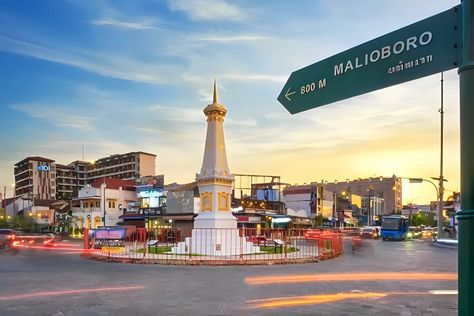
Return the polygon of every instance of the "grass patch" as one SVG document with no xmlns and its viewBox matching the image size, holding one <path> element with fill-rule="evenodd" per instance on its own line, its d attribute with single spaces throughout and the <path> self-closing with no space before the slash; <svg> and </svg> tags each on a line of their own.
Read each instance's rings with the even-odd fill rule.
<svg viewBox="0 0 474 316">
<path fill-rule="evenodd" d="M 150 246 L 152 247 L 148 247 L 148 252 L 146 253 L 153 254 L 166 254 L 170 255 L 171 254 L 175 256 L 203 256 L 200 254 L 194 254 L 196 253 L 188 254 L 190 253 L 181 254 L 171 253 L 172 247 L 170 246 L 162 246 L 156 247 Z M 144 253 L 144 249 L 142 248 L 135 251 L 137 253 Z"/>
<path fill-rule="evenodd" d="M 171 246 L 161 246 L 157 247 L 148 247 L 148 253 L 155 254 L 161 254 L 169 252 L 171 252 Z M 144 253 L 144 249 L 143 248 L 141 249 L 136 250 L 137 253 Z"/>
<path fill-rule="evenodd" d="M 265 246 L 260 246 L 260 254 L 278 254 L 285 253 L 285 251 L 284 247 Z M 293 247 L 288 247 L 287 249 L 287 253 L 290 253 L 298 251 L 300 249 Z"/>
</svg>

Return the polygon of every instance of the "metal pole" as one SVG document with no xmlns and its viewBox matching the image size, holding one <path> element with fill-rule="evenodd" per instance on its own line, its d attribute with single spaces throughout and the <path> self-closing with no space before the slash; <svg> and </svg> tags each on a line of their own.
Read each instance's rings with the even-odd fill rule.
<svg viewBox="0 0 474 316">
<path fill-rule="evenodd" d="M 439 110 L 440 114 L 440 125 L 441 129 L 440 140 L 440 170 L 439 181 L 438 212 L 438 238 L 441 238 L 443 233 L 443 217 L 442 213 L 444 208 L 444 193 L 443 162 L 443 149 L 444 141 L 443 137 L 444 123 L 444 104 L 443 99 L 444 91 L 444 84 L 443 71 L 441 74 L 441 106 Z"/>
<path fill-rule="evenodd" d="M 460 172 L 461 178 L 461 210 L 456 214 L 459 222 L 458 257 L 458 287 L 459 291 L 458 300 L 459 315 L 465 316 L 474 315 L 474 198 L 474 143 L 472 140 L 474 136 L 474 124 L 471 123 L 474 116 L 474 35 L 472 21 L 474 17 L 474 0 L 462 0 L 462 64 L 458 70 L 460 86 L 460 130 L 461 168 Z"/>
<path fill-rule="evenodd" d="M 369 191 L 368 200 L 368 205 L 367 222 L 367 226 L 371 226 L 370 224 L 371 208 L 371 194 Z"/>
<path fill-rule="evenodd" d="M 333 204 L 333 225 L 332 225 L 334 229 L 336 226 L 336 219 L 335 221 L 337 211 L 336 210 L 337 205 L 336 207 L 337 194 L 335 190 L 333 193 L 333 201 L 334 199 Z"/>
<path fill-rule="evenodd" d="M 106 226 L 106 195 L 105 197 L 106 189 L 106 185 L 105 187 L 104 185 L 103 192 L 103 201 L 104 199 L 103 206 L 103 223 L 104 229 Z M 102 172 L 103 176 L 103 184 L 105 185 L 105 166 L 102 166 L 103 168 Z"/>
</svg>

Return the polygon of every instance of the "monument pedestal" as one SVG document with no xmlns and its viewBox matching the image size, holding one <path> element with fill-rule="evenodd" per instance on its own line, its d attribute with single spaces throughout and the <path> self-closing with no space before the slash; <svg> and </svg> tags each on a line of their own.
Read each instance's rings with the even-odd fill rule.
<svg viewBox="0 0 474 316">
<path fill-rule="evenodd" d="M 191 237 L 187 237 L 184 242 L 181 242 L 176 246 L 172 248 L 172 252 L 178 254 L 195 254 L 213 256 L 239 256 L 242 254 L 250 254 L 260 252 L 260 247 L 254 246 L 252 242 L 248 242 L 246 236 L 240 236 L 240 231 L 237 227 L 237 222 L 235 217 L 229 212 L 201 212 L 195 219 Z"/>
<path fill-rule="evenodd" d="M 176 246 L 172 248 L 172 252 L 178 254 L 194 254 L 212 256 L 239 256 L 243 254 L 251 254 L 260 252 L 260 248 L 258 246 L 254 246 L 252 242 L 248 242 L 245 236 L 239 236 L 239 229 L 193 229 L 192 233 L 192 237 L 187 237 L 184 242 L 181 242 Z"/>
</svg>

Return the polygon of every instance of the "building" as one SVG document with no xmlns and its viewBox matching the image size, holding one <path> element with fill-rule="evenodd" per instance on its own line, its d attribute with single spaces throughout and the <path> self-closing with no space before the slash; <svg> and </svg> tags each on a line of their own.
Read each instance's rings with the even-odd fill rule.
<svg viewBox="0 0 474 316">
<path fill-rule="evenodd" d="M 60 164 L 56 164 L 56 199 L 71 200 L 73 196 L 77 195 L 78 187 L 77 178 L 77 174 L 73 166 L 68 166 Z"/>
<path fill-rule="evenodd" d="M 200 196 L 197 184 L 195 181 L 190 183 L 181 185 L 175 184 L 167 186 L 166 199 L 166 213 L 163 219 L 173 223 L 173 227 L 178 228 L 184 231 L 191 231 L 194 223 L 194 217 L 199 213 L 200 207 Z"/>
<path fill-rule="evenodd" d="M 138 151 L 140 152 L 132 152 L 124 154 L 118 154 L 103 158 L 101 158 L 88 165 L 87 178 L 87 182 L 90 183 L 95 180 L 106 177 L 108 178 L 125 179 L 135 179 L 147 176 L 151 176 L 155 175 L 155 163 L 156 155 Z"/>
<path fill-rule="evenodd" d="M 378 196 L 371 195 L 369 196 L 362 197 L 362 205 L 363 215 L 361 218 L 364 224 L 368 226 L 377 225 L 381 225 L 381 218 L 384 214 L 384 206 L 385 202 L 384 199 Z"/>
<path fill-rule="evenodd" d="M 144 227 L 148 228 L 165 226 L 168 222 L 165 223 L 164 214 L 165 216 L 167 208 L 166 193 L 164 183 L 164 175 L 160 175 L 156 176 L 149 176 L 136 179 L 136 195 L 137 201 L 128 204 L 125 212 L 120 218 L 127 225 L 133 225 L 139 227 Z"/>
<path fill-rule="evenodd" d="M 95 228 L 103 226 L 114 226 L 120 221 L 120 217 L 126 209 L 128 204 L 138 201 L 137 200 L 135 188 L 136 184 L 134 180 L 126 180 L 107 178 L 97 180 L 78 191 L 78 197 L 73 199 L 71 208 L 73 216 L 76 220 L 75 226 L 79 228 Z"/>
<path fill-rule="evenodd" d="M 322 186 L 316 183 L 311 184 L 295 185 L 288 186 L 283 189 L 283 200 L 287 208 L 287 212 L 290 210 L 305 216 L 308 218 L 314 218 L 319 214 L 326 218 L 332 218 L 334 215 L 333 208 L 334 210 L 334 202 L 333 192 L 328 191 L 324 191 Z"/>
<path fill-rule="evenodd" d="M 346 192 L 339 193 L 325 190 L 323 185 L 315 183 L 310 184 L 287 186 L 283 191 L 283 196 L 285 204 L 287 208 L 286 215 L 296 215 L 302 218 L 308 218 L 315 219 L 316 215 L 320 215 L 322 221 L 317 225 L 334 226 L 344 226 L 344 223 L 354 225 L 353 214 L 357 216 L 360 206 L 360 197 L 354 194 L 350 194 Z"/>
<path fill-rule="evenodd" d="M 146 176 L 153 176 L 155 173 L 155 163 L 156 155 L 142 152 L 131 152 L 124 154 L 119 154 L 99 159 L 93 163 L 77 160 L 67 165 L 57 163 L 52 159 L 36 156 L 32 157 L 28 157 L 15 164 L 14 170 L 15 180 L 15 195 L 18 198 L 29 199 L 62 199 L 69 200 L 73 197 L 76 197 L 80 188 L 82 188 L 98 179 L 106 178 L 125 179 L 136 179 Z"/>
<path fill-rule="evenodd" d="M 232 198 L 231 205 L 233 209 L 242 208 L 244 212 L 253 213 L 260 213 L 271 212 L 281 214 L 285 214 L 285 206 L 282 200 L 281 191 L 282 186 L 287 184 L 281 182 L 280 176 L 270 175 L 260 175 L 238 174 L 234 174 L 235 181 L 234 179 L 232 190 Z"/>
<path fill-rule="evenodd" d="M 84 161 L 76 160 L 67 165 L 70 167 L 73 167 L 76 175 L 76 187 L 79 188 L 83 188 L 88 182 L 87 183 L 88 177 L 88 173 L 89 165 L 92 163 Z"/>
<path fill-rule="evenodd" d="M 339 193 L 345 192 L 348 194 L 355 194 L 364 197 L 369 197 L 372 199 L 375 197 L 383 198 L 383 215 L 387 215 L 401 212 L 402 208 L 402 180 L 394 175 L 391 177 L 377 177 L 362 179 L 351 180 L 347 179 L 346 181 L 340 182 L 337 181 L 331 182 L 322 181 L 321 183 L 324 187 L 325 190 L 327 190 Z"/>
<path fill-rule="evenodd" d="M 15 164 L 14 168 L 15 184 L 15 196 L 20 198 L 37 199 L 56 199 L 56 165 L 54 160 L 37 156 L 32 157 L 28 157 Z"/>
</svg>

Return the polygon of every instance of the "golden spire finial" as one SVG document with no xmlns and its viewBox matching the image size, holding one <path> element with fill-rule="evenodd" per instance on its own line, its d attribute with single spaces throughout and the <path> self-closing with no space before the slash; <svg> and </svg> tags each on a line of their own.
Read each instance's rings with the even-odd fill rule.
<svg viewBox="0 0 474 316">
<path fill-rule="evenodd" d="M 216 87 L 216 79 L 214 79 L 214 84 L 213 99 L 213 104 L 218 104 L 217 88 Z"/>
</svg>

